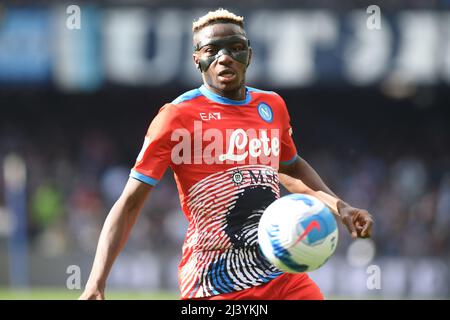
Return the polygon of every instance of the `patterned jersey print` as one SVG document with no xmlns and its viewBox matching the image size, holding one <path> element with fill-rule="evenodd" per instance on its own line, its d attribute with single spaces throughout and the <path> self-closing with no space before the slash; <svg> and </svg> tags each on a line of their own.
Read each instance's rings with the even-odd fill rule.
<svg viewBox="0 0 450 320">
<path fill-rule="evenodd" d="M 287 164 L 295 160 L 297 151 L 291 137 L 290 119 L 284 102 L 277 93 L 263 91 L 247 87 L 246 100 L 236 101 L 219 96 L 202 86 L 186 93 L 162 108 L 151 124 L 144 141 L 144 145 L 130 174 L 134 178 L 154 186 L 170 165 L 174 172 L 183 211 L 189 223 L 179 267 L 179 284 L 182 298 L 198 298 L 236 291 L 263 284 L 282 274 L 264 258 L 258 246 L 257 231 L 259 220 L 266 207 L 279 197 L 278 167 L 281 162 Z"/>
</svg>

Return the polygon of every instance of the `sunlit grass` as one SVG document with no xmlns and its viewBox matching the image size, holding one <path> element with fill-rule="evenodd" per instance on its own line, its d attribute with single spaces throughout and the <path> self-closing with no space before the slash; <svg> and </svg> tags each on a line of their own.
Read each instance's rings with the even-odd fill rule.
<svg viewBox="0 0 450 320">
<path fill-rule="evenodd" d="M 77 300 L 81 293 L 81 290 L 71 290 L 66 289 L 44 288 L 18 289 L 12 289 L 0 288 L 0 300 Z M 111 289 L 111 290 L 106 291 L 106 299 L 115 300 L 179 300 L 179 294 L 175 292 L 165 291 L 151 292 L 129 291 L 120 291 Z"/>
</svg>

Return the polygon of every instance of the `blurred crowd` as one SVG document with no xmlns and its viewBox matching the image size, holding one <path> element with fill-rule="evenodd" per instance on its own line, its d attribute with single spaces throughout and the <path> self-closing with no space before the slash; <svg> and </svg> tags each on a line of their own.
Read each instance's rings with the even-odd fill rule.
<svg viewBox="0 0 450 320">
<path fill-rule="evenodd" d="M 304 0 L 300 1 L 292 0 L 280 0 L 276 1 L 258 0 L 249 0 L 245 3 L 250 6 L 259 6 L 263 7 L 272 6 L 280 6 L 287 7 L 291 6 L 298 7 L 323 7 L 341 9 L 351 7 L 365 6 L 369 5 L 367 0 L 344 0 L 337 2 L 326 0 Z M 218 2 L 211 0 L 190 0 L 186 1 L 174 0 L 105 0 L 103 3 L 119 5 L 124 4 L 147 5 L 151 6 L 160 5 L 175 5 L 181 7 L 185 6 L 189 7 L 196 6 L 210 6 L 214 7 L 218 6 Z M 414 8 L 419 8 L 435 6 L 444 6 L 449 4 L 449 0 L 383 0 L 383 6 L 389 8 L 403 8 L 407 7 Z M 21 3 L 30 3 L 47 4 L 57 2 L 56 0 L 22 0 Z M 229 0 L 225 5 L 232 6 L 239 6 L 243 4 L 238 0 Z M 16 1 L 10 0 L 5 0 L 5 3 L 13 3 Z"/>
<path fill-rule="evenodd" d="M 15 152 L 23 157 L 27 166 L 27 190 L 30 246 L 33 251 L 47 255 L 58 255 L 70 252 L 82 252 L 92 254 L 95 249 L 102 224 L 109 210 L 121 192 L 142 142 L 137 137 L 121 139 L 97 128 L 82 129 L 73 140 L 74 131 L 66 132 L 58 125 L 46 125 L 39 129 L 39 134 L 26 133 L 15 130 L 2 130 L 0 137 L 0 161 L 10 152 Z M 449 150 L 442 150 L 441 157 L 433 157 L 421 152 L 402 152 L 406 150 L 413 150 L 416 141 L 410 140 L 410 147 L 392 137 L 382 148 L 368 147 L 352 152 L 350 160 L 345 158 L 345 152 L 328 148 L 323 143 L 301 150 L 302 154 L 313 166 L 336 193 L 353 205 L 368 209 L 375 216 L 374 238 L 379 256 L 406 256 L 410 257 L 449 256 L 450 250 L 450 170 L 448 166 Z M 129 240 L 126 250 L 146 250 L 165 255 L 179 255 L 187 224 L 179 205 L 178 195 L 171 171 L 169 169 L 149 198 Z M 12 222 L 7 213 L 4 196 L 4 181 L 0 179 L 0 242 L 6 241 Z M 351 237 L 343 235 L 338 250 L 343 254 Z M 345 145 L 352 146 L 356 142 L 344 137 Z M 337 142 L 340 135 L 336 132 Z"/>
</svg>

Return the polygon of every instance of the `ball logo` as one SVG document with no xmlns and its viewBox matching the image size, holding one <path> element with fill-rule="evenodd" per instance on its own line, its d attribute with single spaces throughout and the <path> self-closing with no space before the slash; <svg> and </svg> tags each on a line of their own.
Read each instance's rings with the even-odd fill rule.
<svg viewBox="0 0 450 320">
<path fill-rule="evenodd" d="M 261 118 L 265 121 L 269 123 L 271 123 L 273 120 L 273 113 L 271 108 L 268 104 L 262 103 L 261 102 L 258 106 L 258 112 Z"/>
<path fill-rule="evenodd" d="M 307 226 L 302 233 L 298 238 L 293 244 L 292 246 L 294 246 L 299 242 L 305 238 L 313 229 L 317 229 L 317 231 L 320 231 L 320 225 L 318 221 L 314 220 L 312 220 Z"/>
</svg>

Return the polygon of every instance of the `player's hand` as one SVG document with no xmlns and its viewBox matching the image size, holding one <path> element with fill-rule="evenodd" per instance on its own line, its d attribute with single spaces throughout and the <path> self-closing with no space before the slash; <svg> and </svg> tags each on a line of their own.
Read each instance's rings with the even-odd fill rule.
<svg viewBox="0 0 450 320">
<path fill-rule="evenodd" d="M 90 288 L 86 287 L 86 288 L 84 291 L 78 299 L 79 300 L 104 300 L 105 298 L 104 294 L 104 290 L 99 288 Z"/>
<path fill-rule="evenodd" d="M 338 210 L 342 223 L 346 226 L 352 237 L 354 240 L 358 237 L 363 238 L 367 238 L 371 236 L 373 223 L 373 218 L 371 214 L 366 210 L 353 207 L 349 205 L 342 201 L 339 201 L 337 205 Z"/>
</svg>

